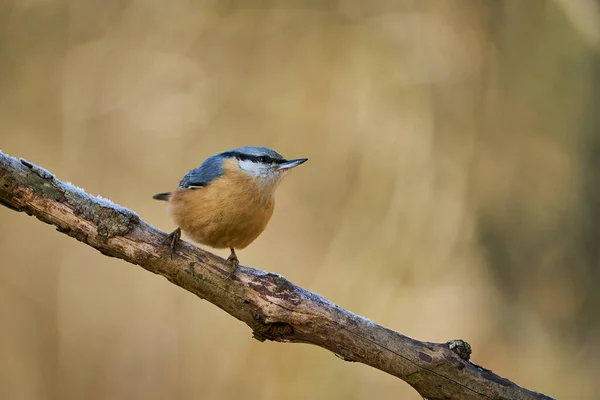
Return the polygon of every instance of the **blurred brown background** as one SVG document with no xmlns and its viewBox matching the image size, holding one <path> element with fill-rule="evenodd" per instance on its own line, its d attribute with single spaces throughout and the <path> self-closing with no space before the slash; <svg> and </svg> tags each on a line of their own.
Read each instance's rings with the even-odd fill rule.
<svg viewBox="0 0 600 400">
<path fill-rule="evenodd" d="M 244 145 L 268 145 L 288 157 L 307 157 L 311 160 L 291 174 L 279 189 L 277 209 L 268 230 L 240 256 L 243 264 L 273 271 L 387 327 L 429 342 L 464 338 L 474 346 L 473 360 L 520 384 L 563 399 L 600 399 L 600 112 L 600 6 L 596 0 L 244 1 L 168 1 L 2 0 L 0 8 L 0 149 L 48 168 L 60 178 L 130 208 L 152 224 L 166 231 L 174 229 L 162 203 L 151 200 L 152 194 L 174 188 L 181 176 L 211 154 Z M 137 267 L 104 256 L 26 215 L 0 208 L 0 399 L 420 399 L 404 382 L 365 366 L 344 362 L 317 347 L 256 342 L 247 327 L 206 302 Z"/>
</svg>

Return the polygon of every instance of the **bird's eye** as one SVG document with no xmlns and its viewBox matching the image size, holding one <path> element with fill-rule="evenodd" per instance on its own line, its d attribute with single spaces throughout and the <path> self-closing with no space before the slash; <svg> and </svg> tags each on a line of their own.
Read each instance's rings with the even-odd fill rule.
<svg viewBox="0 0 600 400">
<path fill-rule="evenodd" d="M 268 158 L 265 156 L 260 156 L 259 158 L 259 162 L 263 163 L 267 163 L 268 162 Z"/>
</svg>

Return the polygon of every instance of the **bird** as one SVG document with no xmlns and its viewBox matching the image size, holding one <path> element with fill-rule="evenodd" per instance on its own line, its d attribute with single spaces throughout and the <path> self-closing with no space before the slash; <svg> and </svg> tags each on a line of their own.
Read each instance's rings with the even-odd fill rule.
<svg viewBox="0 0 600 400">
<path fill-rule="evenodd" d="M 183 232 L 196 243 L 219 249 L 229 249 L 231 253 L 226 262 L 231 264 L 230 276 L 238 269 L 239 261 L 235 250 L 242 250 L 255 241 L 265 230 L 273 214 L 275 202 L 274 196 L 277 188 L 285 175 L 292 169 L 306 162 L 307 158 L 286 159 L 274 150 L 265 147 L 253 146 L 245 146 L 216 154 L 203 161 L 199 167 L 191 170 L 184 175 L 175 190 L 154 195 L 154 199 L 168 202 L 167 211 L 178 227 L 164 239 L 169 243 L 171 259 Z"/>
</svg>

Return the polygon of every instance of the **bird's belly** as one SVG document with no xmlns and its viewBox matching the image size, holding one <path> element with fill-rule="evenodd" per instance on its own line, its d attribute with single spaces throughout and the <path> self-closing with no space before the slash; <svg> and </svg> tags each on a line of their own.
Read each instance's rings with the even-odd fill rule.
<svg viewBox="0 0 600 400">
<path fill-rule="evenodd" d="M 252 243 L 265 229 L 273 213 L 274 203 L 272 199 L 265 201 L 250 195 L 244 198 L 243 194 L 236 196 L 215 196 L 213 192 L 202 189 L 183 192 L 181 198 L 174 197 L 173 201 L 170 206 L 171 214 L 182 231 L 194 241 L 215 248 L 228 248 L 243 249 Z"/>
</svg>

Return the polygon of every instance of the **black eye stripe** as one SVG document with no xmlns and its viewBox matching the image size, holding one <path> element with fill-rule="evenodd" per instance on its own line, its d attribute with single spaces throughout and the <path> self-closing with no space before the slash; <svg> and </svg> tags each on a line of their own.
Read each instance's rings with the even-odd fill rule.
<svg viewBox="0 0 600 400">
<path fill-rule="evenodd" d="M 257 156 L 259 155 L 253 155 L 236 152 L 226 152 L 221 154 L 225 157 L 234 157 L 239 160 L 247 160 L 255 162 L 266 163 L 280 164 L 286 161 L 282 159 L 277 159 L 269 156 L 263 155 Z"/>
</svg>

